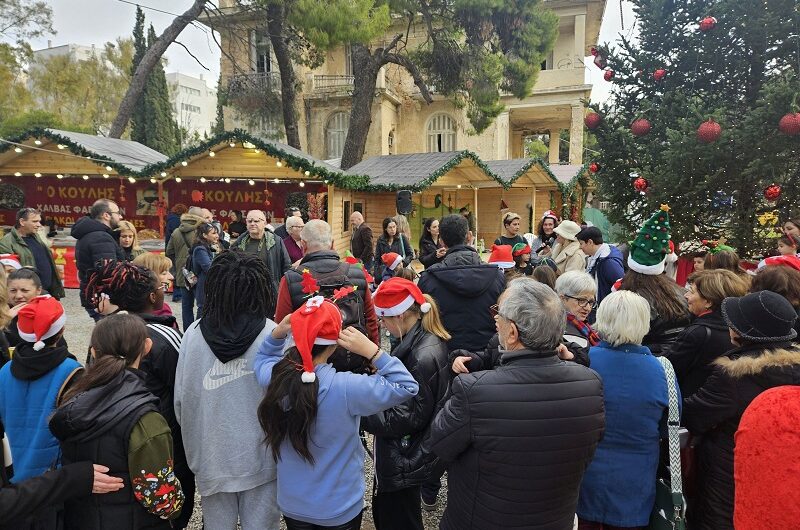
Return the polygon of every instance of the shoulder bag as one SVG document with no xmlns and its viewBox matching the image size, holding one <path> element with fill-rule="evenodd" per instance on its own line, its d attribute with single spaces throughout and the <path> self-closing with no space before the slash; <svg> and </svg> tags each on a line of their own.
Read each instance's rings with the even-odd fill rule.
<svg viewBox="0 0 800 530">
<path fill-rule="evenodd" d="M 682 489 L 679 424 L 680 417 L 677 391 L 674 370 L 669 360 L 663 357 L 656 357 L 664 369 L 668 390 L 669 405 L 668 412 L 668 449 L 669 459 L 668 466 L 669 476 L 665 477 L 657 476 L 655 504 L 647 530 L 685 530 L 684 503 Z"/>
</svg>

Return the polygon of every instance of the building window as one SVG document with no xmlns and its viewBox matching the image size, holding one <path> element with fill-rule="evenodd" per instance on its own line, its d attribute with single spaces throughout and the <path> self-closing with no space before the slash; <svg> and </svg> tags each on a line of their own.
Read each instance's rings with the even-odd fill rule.
<svg viewBox="0 0 800 530">
<path fill-rule="evenodd" d="M 181 107 L 182 111 L 192 112 L 193 113 L 201 113 L 201 108 L 198 106 L 193 105 L 185 103 L 181 103 Z"/>
<path fill-rule="evenodd" d="M 452 118 L 446 114 L 435 114 L 429 120 L 427 126 L 427 152 L 439 152 L 454 151 L 456 148 L 456 133 L 455 124 Z"/>
<path fill-rule="evenodd" d="M 333 159 L 342 157 L 345 140 L 349 126 L 349 113 L 345 112 L 336 112 L 329 117 L 325 130 L 326 146 L 326 159 Z"/>
<path fill-rule="evenodd" d="M 276 61 L 272 52 L 269 36 L 266 30 L 251 30 L 250 35 L 250 43 L 251 71 L 258 73 L 267 73 L 277 70 Z"/>
<path fill-rule="evenodd" d="M 201 91 L 197 89 L 189 87 L 184 86 L 180 86 L 181 90 L 186 93 L 191 95 L 200 96 L 202 95 Z"/>
</svg>

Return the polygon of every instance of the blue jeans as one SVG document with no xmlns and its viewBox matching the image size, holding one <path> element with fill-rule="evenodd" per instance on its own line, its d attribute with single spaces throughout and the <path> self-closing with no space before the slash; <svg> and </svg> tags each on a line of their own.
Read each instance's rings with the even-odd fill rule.
<svg viewBox="0 0 800 530">
<path fill-rule="evenodd" d="M 181 292 L 182 322 L 183 331 L 185 332 L 194 321 L 194 305 L 195 299 L 194 292 L 184 287 L 182 288 L 178 288 Z"/>
</svg>

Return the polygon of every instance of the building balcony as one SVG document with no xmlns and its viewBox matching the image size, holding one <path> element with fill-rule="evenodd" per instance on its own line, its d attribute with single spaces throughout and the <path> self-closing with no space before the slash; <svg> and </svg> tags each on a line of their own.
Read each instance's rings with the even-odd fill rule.
<svg viewBox="0 0 800 530">
<path fill-rule="evenodd" d="M 339 92 L 351 94 L 354 86 L 354 75 L 349 75 L 310 74 L 311 87 L 311 91 L 315 93 L 339 93 Z"/>
<path fill-rule="evenodd" d="M 253 92 L 259 93 L 268 92 L 280 92 L 281 88 L 281 80 L 279 72 L 253 72 L 246 74 L 236 74 L 230 78 L 228 86 L 229 95 L 234 97 Z"/>
</svg>

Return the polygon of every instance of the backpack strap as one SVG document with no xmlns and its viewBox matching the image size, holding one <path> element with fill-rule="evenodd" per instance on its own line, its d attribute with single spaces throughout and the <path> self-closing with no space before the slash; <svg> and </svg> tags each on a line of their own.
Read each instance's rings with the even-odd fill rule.
<svg viewBox="0 0 800 530">
<path fill-rule="evenodd" d="M 680 437 L 679 433 L 680 421 L 680 417 L 677 387 L 675 381 L 675 374 L 671 362 L 664 357 L 657 357 L 664 370 L 668 391 L 668 438 L 670 478 L 670 485 L 674 503 L 677 503 L 676 499 L 682 499 L 682 485 L 680 451 Z M 682 509 L 681 503 L 675 506 L 676 510 Z"/>
<path fill-rule="evenodd" d="M 63 394 L 70 388 L 75 381 L 73 381 L 77 375 L 81 372 L 85 370 L 84 367 L 77 367 L 70 372 L 65 379 L 62 384 L 57 394 L 56 399 L 56 407 L 60 406 L 62 403 Z"/>
</svg>

